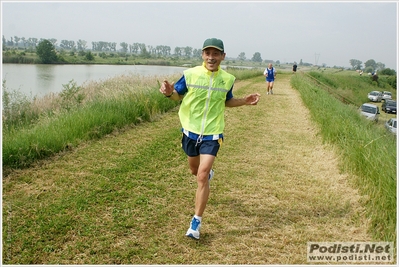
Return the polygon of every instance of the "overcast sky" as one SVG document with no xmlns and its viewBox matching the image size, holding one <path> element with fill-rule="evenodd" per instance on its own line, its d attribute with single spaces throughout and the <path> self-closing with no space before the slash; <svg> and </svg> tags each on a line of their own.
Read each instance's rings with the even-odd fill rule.
<svg viewBox="0 0 399 267">
<path fill-rule="evenodd" d="M 173 53 L 175 46 L 184 47 L 201 48 L 205 38 L 215 37 L 223 40 L 227 57 L 236 57 L 243 51 L 247 59 L 251 59 L 255 52 L 259 52 L 263 60 L 267 59 L 284 62 L 301 61 L 321 65 L 350 67 L 349 59 L 358 59 L 364 63 L 370 59 L 383 63 L 387 67 L 397 70 L 398 54 L 398 1 L 371 2 L 345 1 L 336 2 L 250 1 L 220 1 L 216 2 L 202 1 L 165 1 L 73 2 L 48 1 L 28 2 L 2 1 L 2 34 L 7 40 L 15 36 L 29 38 L 57 39 L 57 45 L 63 40 L 85 40 L 89 49 L 93 41 L 116 42 L 119 50 L 119 43 L 124 42 L 129 44 L 138 43 L 155 46 L 160 45 L 170 46 Z"/>
</svg>

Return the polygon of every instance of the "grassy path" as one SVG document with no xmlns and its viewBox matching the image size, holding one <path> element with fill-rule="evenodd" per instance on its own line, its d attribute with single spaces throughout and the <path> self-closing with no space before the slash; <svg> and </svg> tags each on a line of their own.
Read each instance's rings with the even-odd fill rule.
<svg viewBox="0 0 399 267">
<path fill-rule="evenodd" d="M 337 159 L 331 148 L 323 145 L 297 92 L 289 86 L 290 75 L 280 75 L 275 84 L 274 95 L 265 95 L 265 82 L 261 77 L 237 83 L 235 92 L 237 96 L 259 91 L 263 96 L 257 107 L 248 106 L 226 110 L 225 141 L 215 163 L 215 176 L 212 181 L 210 201 L 205 212 L 201 238 L 198 242 L 184 237 L 194 208 L 195 179 L 189 172 L 185 156 L 180 147 L 180 126 L 176 110 L 161 116 L 154 123 L 147 123 L 80 147 L 74 151 L 43 162 L 27 170 L 16 171 L 3 179 L 3 263 L 16 264 L 36 263 L 41 264 L 306 264 L 306 245 L 308 241 L 370 241 L 371 237 L 366 232 L 368 222 L 363 216 L 362 199 L 350 184 L 351 177 L 340 172 Z"/>
</svg>

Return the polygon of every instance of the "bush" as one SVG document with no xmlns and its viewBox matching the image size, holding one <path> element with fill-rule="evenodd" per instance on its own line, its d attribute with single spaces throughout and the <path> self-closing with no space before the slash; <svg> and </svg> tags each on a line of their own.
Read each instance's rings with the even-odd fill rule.
<svg viewBox="0 0 399 267">
<path fill-rule="evenodd" d="M 380 73 L 378 74 L 391 76 L 396 76 L 396 71 L 392 69 L 388 68 L 385 68 L 387 69 L 384 69 L 378 72 Z"/>
<path fill-rule="evenodd" d="M 94 60 L 94 56 L 93 55 L 90 51 L 86 53 L 85 58 L 85 59 L 90 61 Z"/>
<path fill-rule="evenodd" d="M 77 85 L 75 81 L 71 80 L 68 84 L 64 85 L 63 86 L 64 89 L 60 92 L 61 102 L 61 107 L 66 110 L 68 111 L 79 106 L 83 101 L 85 97 L 84 93 L 82 92 L 81 87 Z"/>
<path fill-rule="evenodd" d="M 396 89 L 397 87 L 397 77 L 396 75 L 394 76 L 388 76 L 386 79 L 387 83 L 393 88 Z"/>
<path fill-rule="evenodd" d="M 51 42 L 47 40 L 42 40 L 38 45 L 36 49 L 36 52 L 42 63 L 47 64 L 51 63 L 55 63 L 57 60 L 57 56 L 56 51 L 54 46 Z"/>
</svg>

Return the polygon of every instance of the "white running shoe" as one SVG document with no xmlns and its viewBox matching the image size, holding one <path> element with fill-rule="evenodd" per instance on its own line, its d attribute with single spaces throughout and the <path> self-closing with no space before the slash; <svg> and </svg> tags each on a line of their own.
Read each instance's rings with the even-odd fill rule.
<svg viewBox="0 0 399 267">
<path fill-rule="evenodd" d="M 212 177 L 213 179 L 214 174 L 214 170 L 212 169 L 211 169 L 209 174 L 208 181 L 211 181 Z"/>
<path fill-rule="evenodd" d="M 192 221 L 191 221 L 189 229 L 187 231 L 186 236 L 197 240 L 200 238 L 200 232 L 199 232 L 201 225 L 201 221 L 193 217 Z"/>
<path fill-rule="evenodd" d="M 215 170 L 211 169 L 208 177 L 208 182 L 210 188 L 210 182 L 214 175 L 214 171 Z"/>
</svg>

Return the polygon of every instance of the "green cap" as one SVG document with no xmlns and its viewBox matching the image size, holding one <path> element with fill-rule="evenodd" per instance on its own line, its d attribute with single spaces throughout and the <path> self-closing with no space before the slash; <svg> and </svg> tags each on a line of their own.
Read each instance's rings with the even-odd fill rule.
<svg viewBox="0 0 399 267">
<path fill-rule="evenodd" d="M 212 47 L 217 49 L 223 52 L 224 52 L 224 48 L 223 41 L 219 39 L 215 38 L 211 38 L 206 40 L 205 39 L 202 50 L 206 49 L 207 48 Z"/>
</svg>

